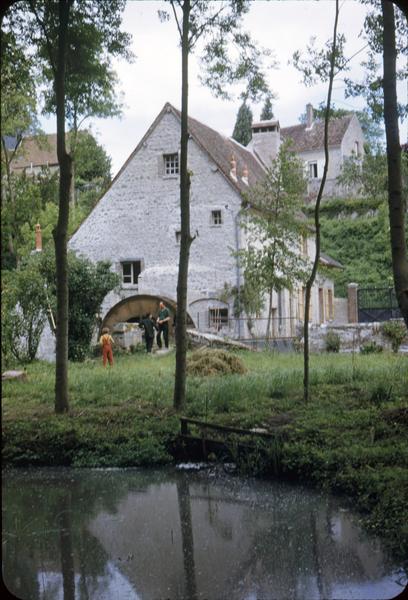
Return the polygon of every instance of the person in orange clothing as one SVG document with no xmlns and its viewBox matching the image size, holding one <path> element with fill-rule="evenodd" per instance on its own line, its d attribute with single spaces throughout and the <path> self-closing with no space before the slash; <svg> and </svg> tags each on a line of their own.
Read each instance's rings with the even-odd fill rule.
<svg viewBox="0 0 408 600">
<path fill-rule="evenodd" d="M 102 347 L 103 366 L 106 367 L 107 359 L 112 367 L 113 363 L 113 354 L 112 345 L 115 343 L 112 337 L 109 333 L 109 328 L 106 327 L 102 329 L 102 335 L 100 338 L 100 343 Z"/>
</svg>

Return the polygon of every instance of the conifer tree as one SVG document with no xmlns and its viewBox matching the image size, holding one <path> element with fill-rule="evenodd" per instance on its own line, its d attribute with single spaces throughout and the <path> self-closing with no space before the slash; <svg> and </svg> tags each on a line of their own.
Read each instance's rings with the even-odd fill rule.
<svg viewBox="0 0 408 600">
<path fill-rule="evenodd" d="M 251 141 L 252 134 L 251 128 L 253 119 L 253 114 L 250 107 L 247 105 L 245 99 L 238 110 L 235 126 L 233 131 L 232 138 L 234 139 L 244 146 L 248 146 L 246 145 Z"/>
<path fill-rule="evenodd" d="M 261 113 L 260 120 L 263 121 L 270 120 L 274 118 L 272 102 L 269 94 L 266 99 Z"/>
</svg>

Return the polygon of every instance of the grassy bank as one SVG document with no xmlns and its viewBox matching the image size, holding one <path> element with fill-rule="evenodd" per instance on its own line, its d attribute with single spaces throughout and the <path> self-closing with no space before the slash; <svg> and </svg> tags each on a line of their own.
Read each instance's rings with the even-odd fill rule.
<svg viewBox="0 0 408 600">
<path fill-rule="evenodd" d="M 248 428 L 278 429 L 283 435 L 269 456 L 282 475 L 291 476 L 349 495 L 365 517 L 367 526 L 384 537 L 396 555 L 404 559 L 408 553 L 408 358 L 384 353 L 380 355 L 315 355 L 311 357 L 311 400 L 305 407 L 302 397 L 303 364 L 301 355 L 245 352 L 239 355 L 247 369 L 246 374 L 208 377 L 189 377 L 185 415 L 227 425 Z M 104 370 L 98 359 L 70 366 L 70 415 L 56 416 L 53 411 L 54 370 L 50 364 L 38 363 L 27 366 L 27 381 L 3 382 L 3 465 L 20 465 L 125 466 L 161 464 L 172 461 L 172 448 L 179 429 L 179 420 L 172 407 L 172 395 L 174 376 L 174 353 L 161 356 L 134 355 L 118 357 L 112 370 Z"/>
</svg>

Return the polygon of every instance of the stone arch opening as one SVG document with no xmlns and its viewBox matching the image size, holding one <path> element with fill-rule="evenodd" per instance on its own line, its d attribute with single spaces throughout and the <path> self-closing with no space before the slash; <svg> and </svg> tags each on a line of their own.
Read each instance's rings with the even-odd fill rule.
<svg viewBox="0 0 408 600">
<path fill-rule="evenodd" d="M 173 324 L 176 311 L 176 302 L 169 298 L 149 295 L 135 295 L 122 300 L 111 308 L 103 319 L 101 324 L 101 328 L 108 327 L 112 332 L 118 323 L 138 323 L 143 315 L 149 313 L 156 317 L 158 316 L 160 303 L 162 300 L 169 310 L 171 315 L 171 324 Z M 194 322 L 187 313 L 187 327 L 194 327 Z M 173 336 L 173 327 L 169 327 L 169 334 Z"/>
</svg>

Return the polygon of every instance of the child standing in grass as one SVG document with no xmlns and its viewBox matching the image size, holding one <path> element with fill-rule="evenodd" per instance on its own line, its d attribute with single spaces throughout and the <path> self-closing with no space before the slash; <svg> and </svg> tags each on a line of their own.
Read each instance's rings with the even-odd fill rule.
<svg viewBox="0 0 408 600">
<path fill-rule="evenodd" d="M 115 343 L 112 337 L 109 333 L 109 328 L 106 327 L 102 329 L 102 335 L 100 338 L 100 343 L 102 347 L 103 366 L 106 367 L 107 359 L 112 367 L 113 364 L 113 354 L 112 345 Z"/>
</svg>

